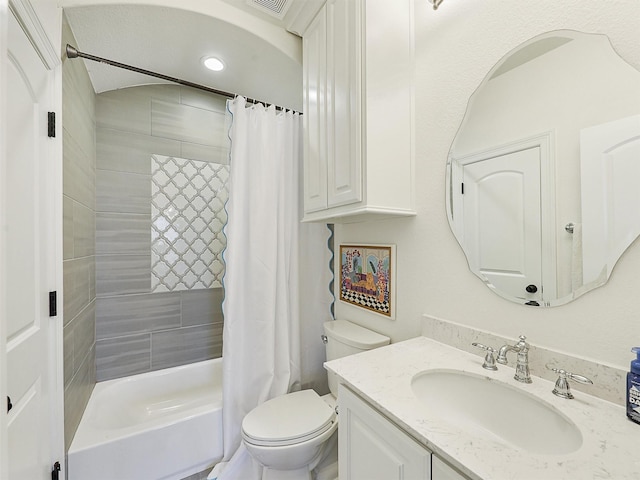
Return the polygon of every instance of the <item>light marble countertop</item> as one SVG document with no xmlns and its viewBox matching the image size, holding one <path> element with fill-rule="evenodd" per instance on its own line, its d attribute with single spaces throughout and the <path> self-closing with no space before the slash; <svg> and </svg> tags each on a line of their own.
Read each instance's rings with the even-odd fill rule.
<svg viewBox="0 0 640 480">
<path fill-rule="evenodd" d="M 474 480 L 529 480 L 589 479 L 640 480 L 640 426 L 628 420 L 623 407 L 581 392 L 574 391 L 575 399 L 567 401 L 552 394 L 554 383 L 534 376 L 532 384 L 523 384 L 513 379 L 514 370 L 512 366 L 498 365 L 499 371 L 489 371 L 482 368 L 482 358 L 425 337 L 419 337 L 325 363 L 325 367 L 339 376 L 344 383 L 434 453 Z M 538 397 L 573 421 L 580 428 L 583 438 L 582 446 L 575 452 L 558 455 L 531 454 L 489 435 L 484 435 L 476 429 L 464 429 L 429 411 L 414 394 L 411 387 L 411 380 L 416 373 L 431 369 L 451 369 L 496 379 Z M 515 362 L 514 357 L 509 357 L 510 365 Z"/>
</svg>

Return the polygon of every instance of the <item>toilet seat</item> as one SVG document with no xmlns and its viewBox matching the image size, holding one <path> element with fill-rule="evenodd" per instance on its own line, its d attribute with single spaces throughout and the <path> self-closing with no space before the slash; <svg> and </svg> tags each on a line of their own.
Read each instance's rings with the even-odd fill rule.
<svg viewBox="0 0 640 480">
<path fill-rule="evenodd" d="M 263 403 L 246 415 L 242 423 L 242 435 L 245 441 L 252 444 L 262 446 L 284 446 L 297 444 L 319 436 L 331 428 L 336 420 L 335 412 L 315 391 L 308 389 L 280 396 Z"/>
</svg>

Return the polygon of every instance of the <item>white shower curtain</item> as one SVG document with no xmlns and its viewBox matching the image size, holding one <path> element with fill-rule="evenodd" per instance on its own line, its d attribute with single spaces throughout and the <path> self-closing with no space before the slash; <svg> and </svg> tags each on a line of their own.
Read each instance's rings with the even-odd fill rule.
<svg viewBox="0 0 640 480">
<path fill-rule="evenodd" d="M 232 116 L 230 135 L 231 147 L 228 211 L 228 220 L 225 230 L 227 245 L 224 255 L 226 270 L 224 280 L 223 391 L 224 459 L 207 478 L 222 480 L 260 480 L 261 470 L 241 444 L 241 423 L 244 416 L 255 407 L 266 400 L 300 388 L 300 366 L 299 272 L 298 263 L 300 228 L 299 188 L 299 166 L 301 159 L 301 119 L 298 113 L 286 112 L 279 113 L 273 106 L 247 105 L 244 98 L 238 97 L 226 104 Z"/>
</svg>

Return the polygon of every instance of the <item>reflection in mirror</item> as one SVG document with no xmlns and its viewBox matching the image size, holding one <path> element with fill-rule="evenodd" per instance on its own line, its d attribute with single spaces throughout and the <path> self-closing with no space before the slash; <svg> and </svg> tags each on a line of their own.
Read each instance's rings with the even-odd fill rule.
<svg viewBox="0 0 640 480">
<path fill-rule="evenodd" d="M 451 227 L 467 258 L 470 269 L 496 293 L 517 303 L 539 306 L 561 305 L 606 282 L 621 255 L 640 233 L 640 112 L 640 73 L 617 55 L 606 36 L 562 30 L 535 37 L 510 53 L 491 70 L 471 98 L 464 119 L 451 148 L 447 166 L 447 213 Z"/>
</svg>

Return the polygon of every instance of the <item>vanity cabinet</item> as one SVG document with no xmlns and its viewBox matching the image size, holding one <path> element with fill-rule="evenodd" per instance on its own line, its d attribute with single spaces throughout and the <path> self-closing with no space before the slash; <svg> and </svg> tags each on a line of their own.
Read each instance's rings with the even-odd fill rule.
<svg viewBox="0 0 640 480">
<path fill-rule="evenodd" d="M 432 459 L 432 465 L 431 480 L 467 480 L 469 479 L 454 469 L 439 458 L 433 454 Z"/>
<path fill-rule="evenodd" d="M 413 26 L 412 0 L 328 0 L 303 34 L 304 150 L 304 221 L 351 222 L 383 217 L 415 215 L 413 178 L 414 160 L 413 135 Z"/>
<path fill-rule="evenodd" d="M 339 480 L 394 480 L 468 480 L 466 477 L 429 451 L 347 387 L 340 383 L 338 396 L 339 408 Z"/>
<path fill-rule="evenodd" d="M 385 417 L 341 384 L 338 397 L 339 405 L 339 480 L 391 480 L 396 479 L 403 480 L 431 479 L 431 452 L 418 443 Z"/>
</svg>

